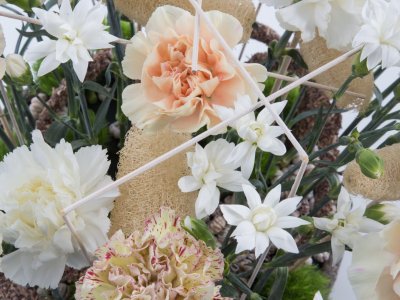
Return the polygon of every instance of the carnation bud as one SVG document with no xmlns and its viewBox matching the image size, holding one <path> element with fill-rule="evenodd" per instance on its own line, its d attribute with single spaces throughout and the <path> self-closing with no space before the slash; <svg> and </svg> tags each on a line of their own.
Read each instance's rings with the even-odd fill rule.
<svg viewBox="0 0 400 300">
<path fill-rule="evenodd" d="M 255 293 L 251 293 L 250 298 L 252 300 L 261 300 L 263 299 L 259 294 Z"/>
<path fill-rule="evenodd" d="M 368 177 L 373 179 L 377 179 L 381 177 L 383 173 L 384 169 L 384 161 L 373 151 L 372 150 L 363 148 L 363 149 L 358 150 L 356 154 L 356 161 L 360 167 L 361 170 L 364 175 Z"/>
<path fill-rule="evenodd" d="M 388 224 L 389 223 L 399 219 L 400 217 L 400 201 L 394 201 L 390 202 L 385 202 L 374 205 L 370 207 L 366 210 L 365 216 L 371 219 L 375 220 L 384 224 Z"/>
<path fill-rule="evenodd" d="M 195 237 L 196 239 L 204 241 L 206 245 L 214 249 L 216 248 L 216 243 L 215 239 L 213 235 L 209 230 L 205 222 L 204 221 L 193 218 L 187 216 L 184 221 L 183 228 Z"/>
<path fill-rule="evenodd" d="M 6 72 L 13 80 L 19 82 L 17 83 L 26 84 L 32 82 L 32 76 L 29 65 L 27 64 L 21 55 L 17 54 L 10 54 L 6 56 Z"/>
<path fill-rule="evenodd" d="M 352 72 L 354 76 L 362 78 L 368 75 L 371 72 L 368 70 L 367 63 L 367 59 L 365 59 L 362 61 L 360 61 L 360 58 L 361 54 L 357 54 L 356 58 L 354 62 L 353 61 Z"/>
</svg>

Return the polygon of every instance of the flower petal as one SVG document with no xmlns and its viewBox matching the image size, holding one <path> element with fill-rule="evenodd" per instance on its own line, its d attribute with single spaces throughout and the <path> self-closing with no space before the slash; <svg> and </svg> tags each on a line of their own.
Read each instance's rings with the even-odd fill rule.
<svg viewBox="0 0 400 300">
<path fill-rule="evenodd" d="M 246 197 L 248 205 L 249 206 L 251 210 L 253 210 L 260 206 L 262 204 L 260 196 L 254 187 L 250 185 L 243 185 L 242 187 Z"/>
<path fill-rule="evenodd" d="M 264 253 L 267 249 L 269 245 L 269 239 L 267 235 L 265 233 L 257 232 L 256 234 L 255 241 L 256 239 L 255 248 L 255 254 L 256 258 L 257 258 Z"/>
<path fill-rule="evenodd" d="M 257 143 L 258 146 L 262 151 L 270 153 L 275 155 L 280 156 L 284 155 L 286 152 L 286 147 L 284 143 L 278 139 L 268 134 L 263 136 L 262 136 Z"/>
<path fill-rule="evenodd" d="M 255 163 L 256 149 L 257 151 L 256 146 L 251 146 L 251 147 L 247 153 L 242 159 L 241 164 L 241 171 L 245 179 L 251 178 L 250 177 L 253 171 Z M 250 143 L 244 142 L 240 144 L 252 145 Z"/>
<path fill-rule="evenodd" d="M 336 265 L 342 260 L 345 250 L 345 245 L 336 238 L 333 235 L 331 239 L 332 257 L 332 265 Z"/>
<path fill-rule="evenodd" d="M 338 225 L 338 221 L 337 219 L 319 218 L 315 217 L 313 218 L 314 222 L 314 226 L 318 229 L 325 231 L 332 232 Z"/>
<path fill-rule="evenodd" d="M 256 230 L 254 226 L 251 222 L 246 220 L 247 221 L 240 222 L 234 231 L 233 230 L 232 236 L 254 236 L 256 232 Z"/>
<path fill-rule="evenodd" d="M 282 249 L 285 251 L 292 253 L 299 253 L 296 243 L 292 236 L 286 231 L 280 228 L 276 227 L 272 227 L 272 228 L 268 230 L 267 234 L 271 241 L 278 249 Z"/>
<path fill-rule="evenodd" d="M 202 186 L 195 204 L 196 215 L 198 219 L 201 219 L 213 213 L 217 208 L 219 204 L 219 199 L 220 193 L 218 188 L 217 188 L 215 183 L 210 183 Z"/>
<path fill-rule="evenodd" d="M 296 210 L 298 205 L 302 199 L 302 197 L 298 196 L 300 197 L 295 197 L 286 199 L 278 203 L 274 208 L 274 209 L 276 213 L 279 217 L 286 216 L 290 215 L 292 213 Z"/>
<path fill-rule="evenodd" d="M 236 226 L 242 222 L 243 221 L 248 219 L 251 214 L 251 212 L 249 208 L 245 206 L 241 205 L 220 205 L 220 208 L 227 223 L 231 225 Z"/>
<path fill-rule="evenodd" d="M 30 253 L 20 249 L 3 257 L 1 262 L 2 272 L 4 273 L 5 277 L 20 285 L 24 286 L 28 284 L 33 287 L 33 286 L 37 285 L 44 288 L 45 287 L 54 289 L 57 288 L 64 272 L 66 259 L 64 255 L 40 265 L 37 264 L 37 258 Z M 36 267 L 32 266 L 36 265 Z"/>
<path fill-rule="evenodd" d="M 270 190 L 264 200 L 263 204 L 268 205 L 266 206 L 274 207 L 279 203 L 281 196 L 281 185 L 277 185 L 277 186 Z"/>
<path fill-rule="evenodd" d="M 360 225 L 360 229 L 359 227 L 360 232 L 366 233 L 375 232 L 381 231 L 384 227 L 384 225 L 374 220 L 364 217 L 363 217 L 359 225 Z"/>
<path fill-rule="evenodd" d="M 280 217 L 274 225 L 275 226 L 282 228 L 293 228 L 301 226 L 310 224 L 309 222 L 304 220 L 300 218 L 289 216 L 283 216 L 285 217 Z"/>
<path fill-rule="evenodd" d="M 268 109 L 269 108 L 265 108 L 258 114 L 257 119 L 257 121 L 269 125 L 273 124 L 275 121 L 275 120 Z M 283 100 L 285 101 L 282 101 L 274 103 L 271 105 L 277 115 L 280 115 L 284 109 L 287 104 L 287 100 Z"/>
<path fill-rule="evenodd" d="M 56 60 L 56 56 L 55 52 L 54 52 L 45 57 L 41 64 L 39 69 L 38 72 L 38 76 L 40 77 L 49 73 L 56 69 L 60 64 L 61 63 Z"/>
<path fill-rule="evenodd" d="M 192 176 L 186 176 L 179 179 L 178 184 L 179 187 L 182 192 L 186 193 L 195 191 L 201 188 L 201 183 L 198 181 Z"/>
<path fill-rule="evenodd" d="M 235 252 L 237 254 L 242 252 L 246 250 L 253 250 L 255 247 L 255 233 L 254 235 L 240 236 L 236 236 L 235 238 L 237 242 L 237 246 Z"/>
</svg>

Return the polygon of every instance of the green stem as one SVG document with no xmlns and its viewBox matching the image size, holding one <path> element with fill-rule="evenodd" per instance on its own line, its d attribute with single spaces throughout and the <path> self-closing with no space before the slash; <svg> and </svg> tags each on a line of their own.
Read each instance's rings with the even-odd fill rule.
<svg viewBox="0 0 400 300">
<path fill-rule="evenodd" d="M 3 81 L 0 80 L 0 91 L 2 96 L 7 110 L 10 116 L 11 121 L 14 129 L 16 133 L 20 146 L 24 145 L 25 143 L 25 141 L 16 119 L 14 111 L 11 105 L 11 103 L 7 95 L 7 93 L 4 86 Z"/>
</svg>

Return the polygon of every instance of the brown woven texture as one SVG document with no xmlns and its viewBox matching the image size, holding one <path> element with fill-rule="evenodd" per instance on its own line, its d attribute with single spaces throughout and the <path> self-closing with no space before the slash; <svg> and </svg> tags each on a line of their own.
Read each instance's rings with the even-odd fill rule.
<svg viewBox="0 0 400 300">
<path fill-rule="evenodd" d="M 158 7 L 165 5 L 171 5 L 180 7 L 194 14 L 194 9 L 188 0 L 115 0 L 114 3 L 119 11 L 131 19 L 143 26 L 145 26 L 151 15 Z M 255 22 L 256 14 L 254 5 L 251 0 L 203 0 L 202 7 L 204 11 L 218 10 L 231 15 L 238 19 L 244 28 L 244 32 L 242 41 L 246 41 L 249 39 L 252 29 L 252 24 Z"/>
<path fill-rule="evenodd" d="M 358 164 L 354 161 L 348 165 L 344 173 L 344 177 L 343 181 L 344 185 L 348 191 L 354 194 L 359 194 L 369 199 L 378 201 L 395 200 L 400 199 L 400 155 L 399 157 L 400 149 L 400 144 L 393 144 L 395 145 L 388 146 L 378 150 L 375 152 L 384 160 L 384 172 L 380 179 L 372 179 L 363 175 Z"/>
<path fill-rule="evenodd" d="M 120 187 L 121 196 L 116 200 L 114 209 L 111 214 L 112 227 L 110 233 L 111 235 L 121 228 L 125 235 L 129 235 L 136 230 L 143 230 L 144 226 L 144 221 L 159 210 L 161 206 L 166 206 L 176 211 L 179 216 L 183 218 L 188 215 L 195 216 L 194 210 L 197 193 L 182 193 L 177 184 L 179 179 L 190 174 L 187 164 L 186 155 L 184 151 L 152 169 L 128 182 Z M 156 134 L 149 134 L 133 127 L 127 134 L 124 148 L 121 150 L 118 174 L 118 178 L 134 170 L 170 150 L 187 141 L 191 138 L 190 134 L 175 133 L 166 129 Z M 193 150 L 189 148 L 188 152 Z"/>
<path fill-rule="evenodd" d="M 316 37 L 315 39 L 307 43 L 301 43 L 300 51 L 304 60 L 307 64 L 311 72 L 343 54 L 342 52 L 332 49 L 327 48 L 325 40 L 320 37 Z M 357 92 L 366 96 L 365 100 L 358 99 L 357 97 L 345 95 L 338 100 L 337 105 L 340 108 L 356 108 L 361 111 L 366 109 L 373 95 L 374 79 L 372 73 L 362 79 L 358 78 L 352 82 L 349 88 L 349 91 Z M 339 88 L 342 85 L 352 72 L 352 68 L 353 58 L 351 57 L 344 62 L 336 66 L 320 75 L 315 77 L 315 81 L 319 83 Z M 329 96 L 332 92 L 327 92 Z"/>
</svg>

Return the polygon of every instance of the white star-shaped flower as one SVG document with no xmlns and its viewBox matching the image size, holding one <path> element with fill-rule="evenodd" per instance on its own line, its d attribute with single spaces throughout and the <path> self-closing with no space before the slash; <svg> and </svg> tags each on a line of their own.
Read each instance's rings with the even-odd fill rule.
<svg viewBox="0 0 400 300">
<path fill-rule="evenodd" d="M 114 47 L 110 43 L 118 39 L 104 30 L 108 27 L 103 25 L 103 21 L 107 14 L 107 10 L 105 6 L 100 3 L 93 5 L 92 0 L 82 0 L 78 2 L 73 11 L 69 0 L 64 0 L 61 5 L 59 13 L 52 11 L 48 11 L 37 8 L 32 8 L 36 15 L 42 23 L 45 30 L 56 39 L 47 39 L 32 46 L 26 56 L 27 61 L 35 62 L 40 59 L 44 58 L 38 72 L 38 76 L 42 76 L 56 69 L 61 63 L 65 63 L 71 60 L 75 71 L 80 81 L 83 81 L 87 72 L 88 64 L 92 59 L 88 50 L 94 50 Z"/>
<path fill-rule="evenodd" d="M 228 143 L 225 139 L 220 139 L 207 144 L 205 148 L 197 144 L 194 152 L 187 153 L 188 164 L 192 172 L 192 176 L 187 176 L 183 177 L 179 180 L 178 185 L 182 192 L 192 192 L 200 189 L 195 206 L 197 218 L 201 219 L 213 213 L 217 208 L 219 204 L 220 192 L 218 187 L 235 192 L 242 191 L 242 185 L 249 182 L 243 176 L 241 172 L 236 170 L 240 165 L 230 158 L 230 156 L 235 147 L 234 143 Z"/>
<path fill-rule="evenodd" d="M 268 247 L 271 241 L 276 247 L 292 253 L 298 253 L 298 249 L 295 241 L 291 235 L 283 229 L 296 227 L 309 224 L 307 221 L 289 215 L 295 211 L 302 198 L 298 197 L 289 198 L 280 202 L 281 192 L 281 186 L 279 185 L 270 191 L 263 202 L 254 187 L 247 185 L 243 185 L 243 190 L 247 199 L 248 207 L 241 205 L 221 205 L 220 207 L 224 217 L 229 224 L 237 227 L 231 235 L 237 240 L 236 254 L 246 250 L 255 250 L 256 257 L 260 256 Z"/>
<path fill-rule="evenodd" d="M 353 46 L 365 45 L 362 51 L 361 60 L 367 59 L 367 63 L 368 69 L 372 69 L 381 63 L 383 68 L 393 66 L 400 62 L 400 3 L 398 0 L 389 2 L 382 0 L 374 0 L 367 2 L 363 10 L 363 18 L 364 24 L 359 32 L 355 37 L 353 42 Z"/>
<path fill-rule="evenodd" d="M 343 186 L 338 198 L 337 207 L 337 211 L 332 219 L 324 218 L 313 218 L 315 227 L 321 230 L 326 231 L 331 233 L 331 243 L 333 259 L 333 265 L 336 265 L 342 258 L 345 251 L 345 246 L 352 248 L 354 242 L 360 235 L 360 233 L 367 233 L 381 230 L 383 226 L 381 223 L 365 217 L 364 214 L 367 207 L 367 203 L 364 199 L 358 198 L 354 198 L 352 199 L 346 189 Z"/>
<path fill-rule="evenodd" d="M 241 164 L 241 171 L 246 178 L 250 177 L 254 167 L 256 151 L 258 148 L 265 152 L 268 152 L 280 156 L 286 153 L 286 148 L 283 142 L 278 139 L 284 132 L 280 126 L 272 126 L 274 119 L 266 107 L 256 117 L 254 112 L 248 114 L 231 125 L 237 132 L 243 141 L 236 147 L 232 155 L 233 159 Z M 242 96 L 237 99 L 235 103 L 235 109 L 232 109 L 220 106 L 215 108 L 221 119 L 226 120 L 239 113 L 247 110 L 253 106 L 252 102 L 248 96 Z M 271 104 L 277 114 L 281 113 L 286 105 L 287 101 Z"/>
</svg>

